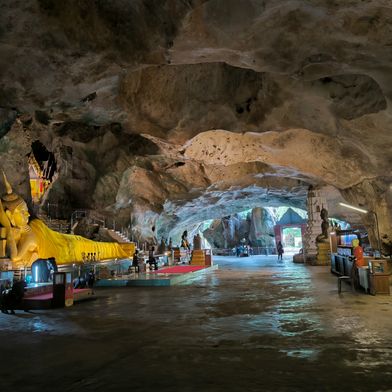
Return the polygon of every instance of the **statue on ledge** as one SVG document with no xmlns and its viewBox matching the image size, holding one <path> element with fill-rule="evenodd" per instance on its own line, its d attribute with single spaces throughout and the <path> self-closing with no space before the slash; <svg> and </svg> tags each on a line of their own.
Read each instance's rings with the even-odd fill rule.
<svg viewBox="0 0 392 392">
<path fill-rule="evenodd" d="M 158 247 L 158 254 L 164 254 L 166 250 L 166 244 L 164 239 L 162 236 L 160 244 Z"/>
<path fill-rule="evenodd" d="M 201 250 L 201 237 L 199 233 L 197 233 L 194 237 L 193 242 L 194 246 L 193 244 L 193 249 L 196 250 Z"/>
<path fill-rule="evenodd" d="M 187 230 L 185 230 L 182 235 L 181 239 L 181 243 L 180 247 L 183 248 L 187 249 L 185 250 L 190 250 L 190 245 L 187 238 L 188 234 Z"/>
<path fill-rule="evenodd" d="M 328 212 L 324 207 L 321 209 L 320 216 L 322 220 L 321 227 L 322 233 L 316 237 L 316 242 L 320 243 L 323 242 L 329 242 L 329 225 L 328 216 Z"/>
<path fill-rule="evenodd" d="M 131 256 L 117 243 L 99 242 L 89 240 L 80 236 L 58 233 L 48 228 L 41 220 L 37 219 L 29 220 L 30 216 L 26 202 L 18 195 L 14 193 L 4 173 L 3 172 L 5 186 L 7 193 L 3 195 L 0 201 L 0 223 L 6 230 L 7 253 L 12 262 L 14 268 L 18 268 L 29 267 L 36 259 L 41 258 L 46 259 L 52 257 L 56 259 L 57 264 L 68 264 L 78 262 L 83 262 L 83 257 L 86 253 L 99 254 L 101 259 L 122 258 Z"/>
</svg>

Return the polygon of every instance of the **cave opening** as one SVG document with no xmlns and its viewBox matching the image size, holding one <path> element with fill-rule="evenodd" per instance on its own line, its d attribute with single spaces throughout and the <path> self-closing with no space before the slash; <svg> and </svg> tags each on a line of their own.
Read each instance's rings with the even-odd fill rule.
<svg viewBox="0 0 392 392">
<path fill-rule="evenodd" d="M 282 241 L 286 253 L 291 254 L 299 253 L 303 247 L 308 218 L 308 212 L 304 209 L 286 205 L 272 206 L 266 206 L 264 205 L 251 208 L 222 217 L 206 220 L 197 225 L 194 230 L 189 230 L 191 240 L 195 234 L 199 233 L 202 237 L 208 247 L 212 248 L 214 254 L 227 255 L 234 255 L 238 247 L 245 245 L 252 247 L 252 255 L 264 255 L 275 254 L 278 241 Z M 350 223 L 332 216 L 329 220 L 329 226 L 331 229 L 338 226 L 343 229 L 351 229 Z M 365 229 L 361 226 L 362 231 Z"/>
<path fill-rule="evenodd" d="M 301 227 L 297 226 L 298 227 L 295 226 L 291 227 L 287 227 L 283 228 L 282 237 L 282 243 L 286 253 L 298 253 L 299 251 L 302 247 L 302 242 L 303 244 L 302 238 Z"/>
<path fill-rule="evenodd" d="M 32 200 L 34 204 L 39 204 L 50 185 L 53 181 L 57 169 L 54 154 L 48 150 L 43 143 L 36 139 L 31 146 L 31 151 L 28 155 L 28 160 L 30 184 Z"/>
<path fill-rule="evenodd" d="M 302 236 L 306 226 L 307 212 L 303 209 L 287 206 L 258 206 L 219 218 L 206 221 L 199 225 L 198 230 L 216 252 L 227 254 L 235 253 L 234 249 L 245 244 L 252 247 L 253 254 L 273 254 L 276 248 L 276 244 L 282 237 L 282 229 L 286 226 L 293 226 L 293 216 L 297 218 L 298 222 L 303 226 Z"/>
</svg>

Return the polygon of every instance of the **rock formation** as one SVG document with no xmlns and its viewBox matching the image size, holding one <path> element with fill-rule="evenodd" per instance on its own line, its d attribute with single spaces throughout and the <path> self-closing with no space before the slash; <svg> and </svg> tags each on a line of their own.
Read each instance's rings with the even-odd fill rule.
<svg viewBox="0 0 392 392">
<path fill-rule="evenodd" d="M 268 212 L 267 210 L 259 207 L 252 209 L 251 224 L 249 236 L 250 243 L 254 246 L 261 247 L 275 248 L 274 233 L 274 226 L 276 223 L 272 216 Z"/>
<path fill-rule="evenodd" d="M 275 222 L 272 216 L 264 208 L 256 207 L 251 210 L 245 217 L 243 214 L 236 214 L 219 219 L 214 220 L 208 229 L 204 231 L 204 235 L 211 245 L 216 248 L 221 248 L 230 249 L 240 244 L 240 241 L 245 238 L 247 244 L 250 244 L 254 247 L 270 247 L 275 248 L 275 243 L 273 239 L 274 233 L 273 229 Z"/>
<path fill-rule="evenodd" d="M 34 0 L 26 2 L 6 0 L 0 5 L 0 164 L 12 179 L 15 191 L 29 198 L 27 155 L 37 139 L 55 156 L 57 170 L 52 184 L 40 206 L 57 205 L 57 214 L 67 218 L 75 209 L 92 209 L 117 226 L 132 227 L 135 237 L 147 239 L 174 236 L 206 219 L 218 219 L 253 207 L 280 205 L 305 206 L 307 188 L 310 184 L 332 190 L 326 194 L 330 216 L 355 218 L 372 229 L 372 216 L 348 215 L 335 201 L 344 200 L 378 212 L 380 231 L 385 250 L 392 240 L 391 159 L 391 58 L 389 54 L 392 11 L 384 0 L 348 1 L 261 0 L 151 1 L 78 1 Z"/>
</svg>

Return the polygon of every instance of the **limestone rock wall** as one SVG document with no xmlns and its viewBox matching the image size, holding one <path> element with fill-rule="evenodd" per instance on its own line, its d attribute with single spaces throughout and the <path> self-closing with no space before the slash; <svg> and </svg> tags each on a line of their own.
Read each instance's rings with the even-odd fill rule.
<svg viewBox="0 0 392 392">
<path fill-rule="evenodd" d="M 238 245 L 240 240 L 244 238 L 248 239 L 249 235 L 250 223 L 250 219 L 242 218 L 239 215 L 235 214 L 232 216 L 228 216 L 221 219 L 214 220 L 211 226 L 207 230 L 203 232 L 204 237 L 206 238 L 213 248 L 230 249 Z"/>
<path fill-rule="evenodd" d="M 391 240 L 391 127 L 392 65 L 389 51 L 392 11 L 385 0 L 353 1 L 258 0 L 154 1 L 75 1 L 38 0 L 24 1 L 3 0 L 0 6 L 0 163 L 7 173 L 11 173 L 15 189 L 29 199 L 26 157 L 34 141 L 39 140 L 56 156 L 57 175 L 41 206 L 57 205 L 59 215 L 68 216 L 75 209 L 93 209 L 118 226 L 132 226 L 136 237 L 154 241 L 161 236 L 177 235 L 185 227 L 195 227 L 205 219 L 218 219 L 257 206 L 291 205 L 304 208 L 308 184 L 331 187 L 336 191 L 328 202 L 331 215 L 343 218 L 349 213 L 339 208 L 335 202 L 342 199 L 377 211 L 385 251 Z M 362 222 L 370 226 L 370 218 L 365 216 Z"/>
</svg>

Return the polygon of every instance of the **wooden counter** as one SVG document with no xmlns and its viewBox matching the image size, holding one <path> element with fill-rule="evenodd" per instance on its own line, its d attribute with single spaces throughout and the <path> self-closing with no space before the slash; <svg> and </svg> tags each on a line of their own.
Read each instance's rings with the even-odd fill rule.
<svg viewBox="0 0 392 392">
<path fill-rule="evenodd" d="M 370 273 L 369 276 L 370 288 L 370 292 L 372 295 L 381 294 L 385 294 L 390 295 L 390 275 L 388 263 L 387 259 L 370 259 L 369 262 Z"/>
<path fill-rule="evenodd" d="M 369 277 L 370 283 L 370 292 L 372 295 L 381 294 L 385 294 L 389 295 L 390 293 L 390 283 L 389 278 L 390 274 L 388 273 L 370 273 Z"/>
</svg>

